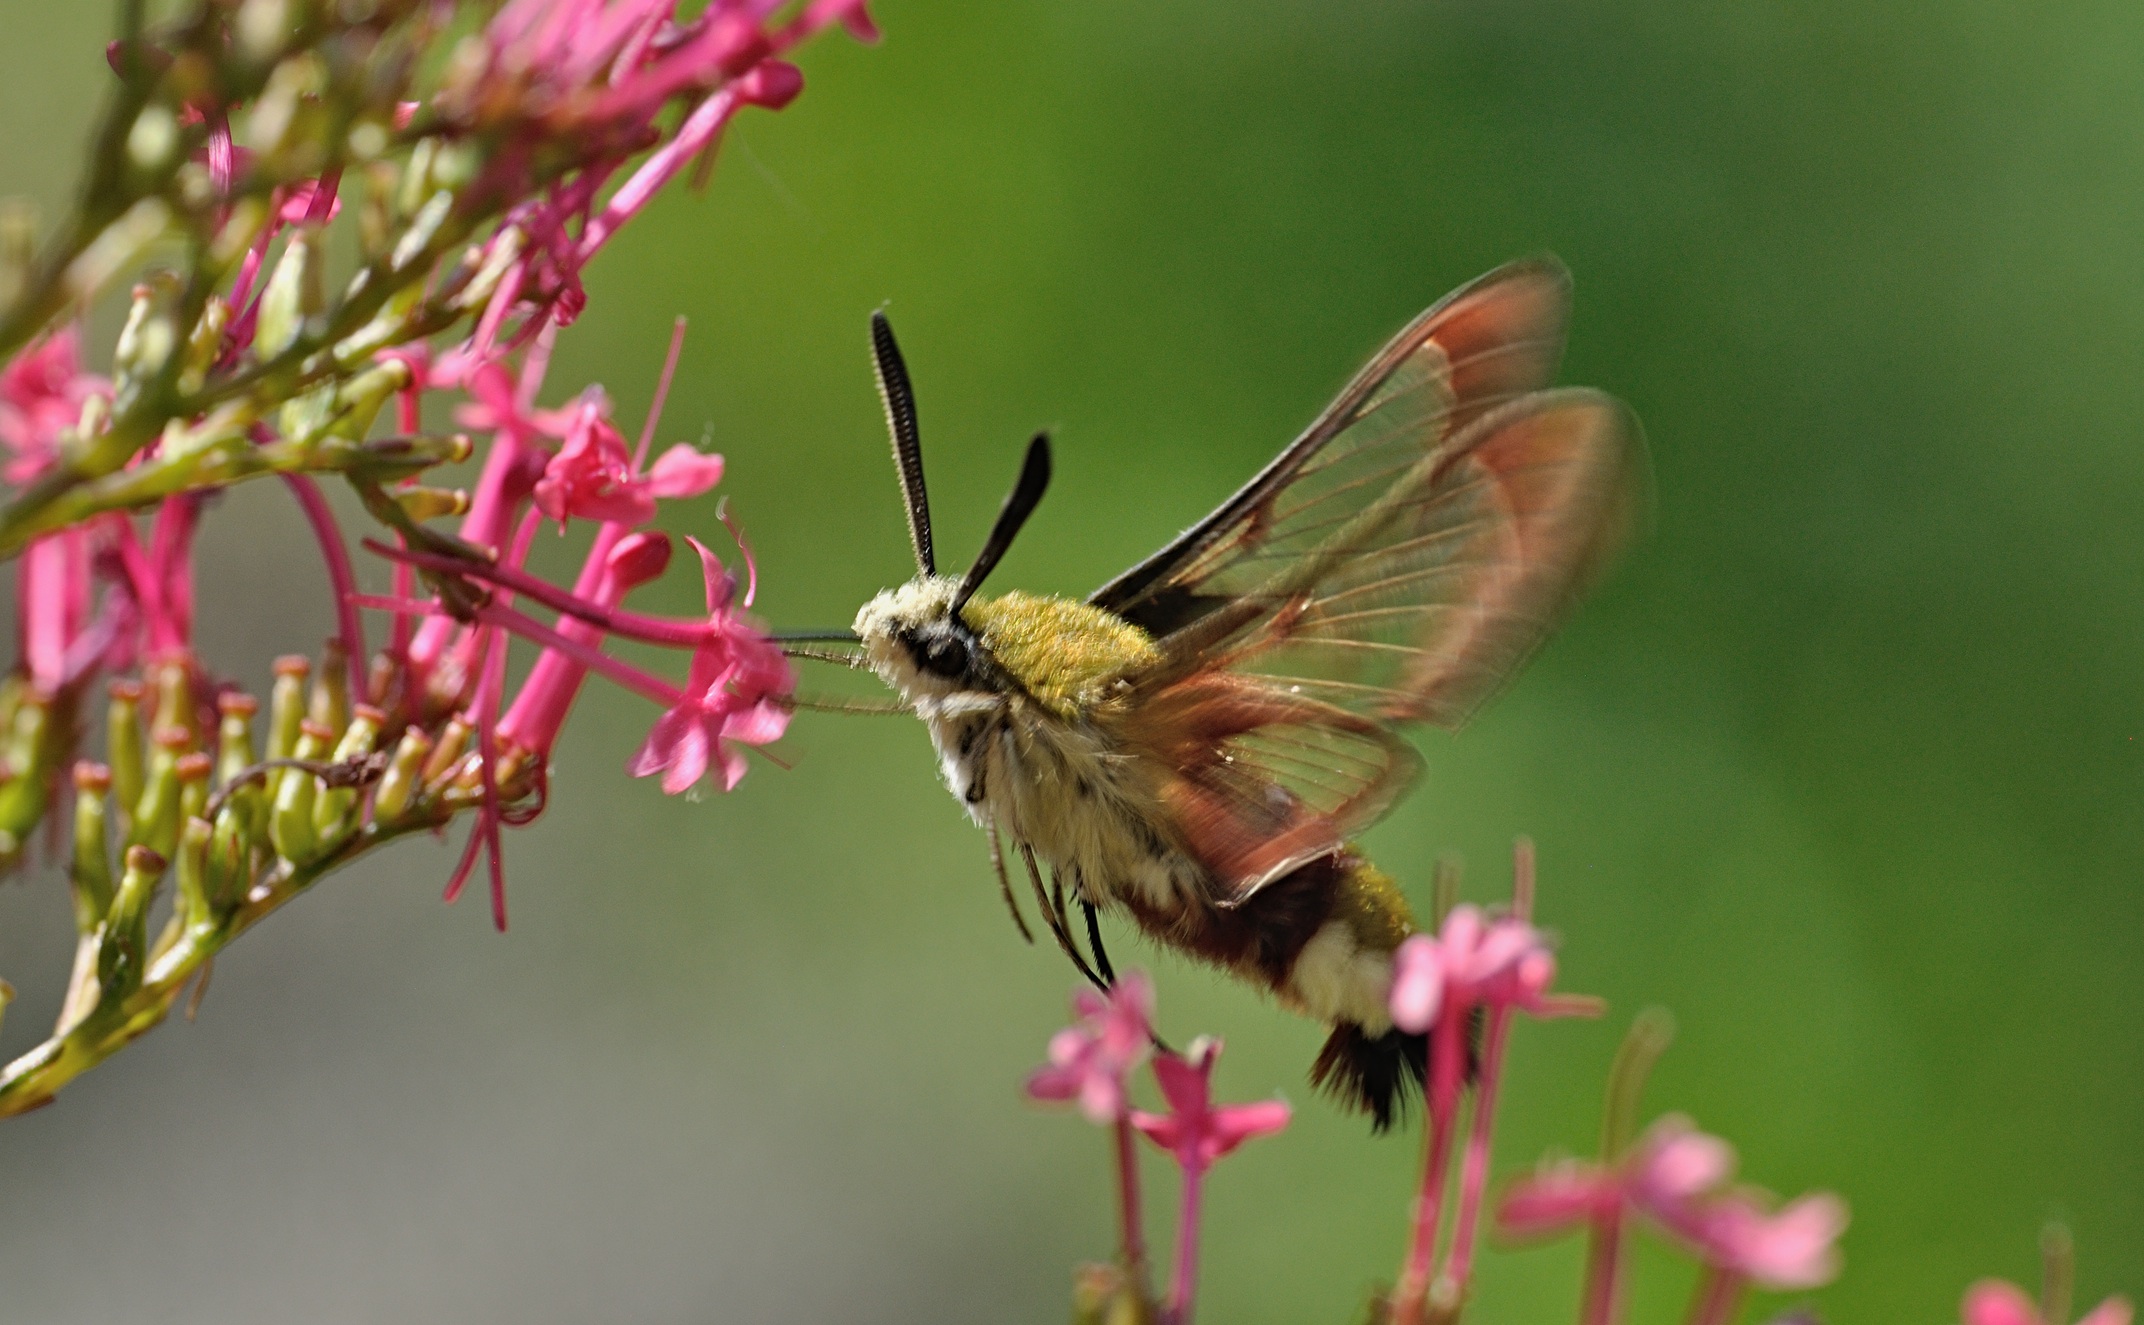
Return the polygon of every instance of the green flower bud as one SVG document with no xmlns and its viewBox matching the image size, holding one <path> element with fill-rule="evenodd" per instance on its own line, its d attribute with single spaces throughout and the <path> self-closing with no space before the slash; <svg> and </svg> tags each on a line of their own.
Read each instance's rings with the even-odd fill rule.
<svg viewBox="0 0 2144 1325">
<path fill-rule="evenodd" d="M 314 722 L 326 727 L 332 733 L 341 733 L 350 722 L 349 655 L 340 637 L 331 637 L 324 645 L 320 667 L 315 674 L 307 716 Z"/>
<path fill-rule="evenodd" d="M 73 779 L 76 792 L 73 852 L 70 871 L 75 923 L 78 935 L 92 935 L 109 914 L 115 891 L 107 845 L 107 800 L 112 780 L 110 770 L 104 765 L 82 760 L 75 765 Z"/>
<path fill-rule="evenodd" d="M 406 729 L 375 793 L 374 802 L 374 819 L 382 825 L 394 825 L 411 808 L 420 787 L 423 767 L 432 747 L 431 739 L 419 728 L 413 726 Z"/>
<path fill-rule="evenodd" d="M 315 829 L 324 850 L 338 846 L 357 826 L 355 812 L 360 789 L 354 786 L 325 787 L 317 795 L 314 810 Z M 385 718 L 385 713 L 368 705 L 358 705 L 332 756 L 336 763 L 361 758 L 372 753 Z"/>
<path fill-rule="evenodd" d="M 183 728 L 166 727 L 158 730 L 153 740 L 145 786 L 136 807 L 128 837 L 129 845 L 145 845 L 167 860 L 176 846 L 180 820 L 181 782 L 179 764 L 189 742 L 188 735 Z"/>
<path fill-rule="evenodd" d="M 110 703 L 107 716 L 108 764 L 111 771 L 111 790 L 125 826 L 131 825 L 134 809 L 141 797 L 144 781 L 144 735 L 139 706 L 146 689 L 139 680 L 114 680 L 109 687 Z"/>
<path fill-rule="evenodd" d="M 306 320 L 318 314 L 325 305 L 317 227 L 303 226 L 294 228 L 261 296 L 255 341 L 256 355 L 261 360 L 273 359 L 295 344 L 302 334 Z"/>
<path fill-rule="evenodd" d="M 165 857 L 145 846 L 137 845 L 128 848 L 122 875 L 98 952 L 97 973 L 101 1004 L 108 1005 L 139 989 L 146 966 L 147 916 L 167 864 Z"/>
<path fill-rule="evenodd" d="M 320 785 L 318 778 L 299 769 L 287 769 L 277 789 L 270 815 L 269 830 L 270 840 L 279 856 L 295 865 L 308 864 L 321 853 L 313 816 Z M 300 739 L 292 758 L 317 762 L 325 757 L 334 734 L 331 729 L 307 719 L 301 725 Z"/>
</svg>

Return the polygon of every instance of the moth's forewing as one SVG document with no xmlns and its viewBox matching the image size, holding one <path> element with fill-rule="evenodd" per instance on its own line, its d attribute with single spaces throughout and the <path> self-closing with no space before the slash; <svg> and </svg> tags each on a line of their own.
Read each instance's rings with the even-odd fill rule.
<svg viewBox="0 0 2144 1325">
<path fill-rule="evenodd" d="M 1095 602 L 1161 633 L 1161 662 L 1134 680 L 1126 728 L 1170 761 L 1163 799 L 1192 847 L 1236 901 L 1284 868 L 1336 846 L 1386 811 L 1414 772 L 1414 756 L 1389 725 L 1418 720 L 1456 726 L 1510 677 L 1617 543 L 1643 472 L 1642 447 L 1628 411 L 1597 392 L 1541 390 L 1559 354 L 1568 282 L 1559 266 L 1534 262 L 1491 274 L 1428 312 L 1374 359 L 1311 430 L 1245 489 L 1169 548 L 1098 592 Z"/>
</svg>

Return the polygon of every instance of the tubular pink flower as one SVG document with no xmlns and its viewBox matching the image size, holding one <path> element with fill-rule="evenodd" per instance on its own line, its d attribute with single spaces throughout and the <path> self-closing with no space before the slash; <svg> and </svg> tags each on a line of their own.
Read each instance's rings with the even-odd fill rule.
<svg viewBox="0 0 2144 1325">
<path fill-rule="evenodd" d="M 1499 1204 L 1495 1217 L 1500 1233 L 1524 1240 L 1580 1228 L 1596 1216 L 1615 1214 L 1620 1208 L 1636 1209 L 1666 1231 L 1692 1243 L 1701 1242 L 1713 1223 L 1712 1199 L 1734 1175 L 1734 1150 L 1723 1140 L 1697 1130 L 1686 1117 L 1671 1115 L 1658 1120 L 1613 1168 L 1579 1161 L 1563 1161 L 1513 1183 Z"/>
<path fill-rule="evenodd" d="M 683 702 L 662 714 L 628 769 L 636 778 L 661 773 L 664 792 L 677 795 L 697 784 L 711 766 L 719 770 L 724 789 L 732 789 L 745 773 L 745 758 L 732 746 L 769 744 L 784 733 L 791 713 L 780 701 L 794 690 L 795 676 L 779 646 L 731 612 L 734 583 L 712 552 L 696 540 L 689 540 L 701 558 L 710 628 L 709 636 L 694 652 Z"/>
<path fill-rule="evenodd" d="M 1195 1301 L 1203 1177 L 1212 1164 L 1251 1138 L 1279 1132 L 1290 1122 L 1291 1112 L 1286 1102 L 1274 1100 L 1215 1108 L 1210 1101 L 1210 1075 L 1221 1048 L 1220 1041 L 1203 1038 L 1193 1043 L 1187 1056 L 1164 1054 L 1154 1060 L 1155 1077 L 1172 1112 L 1162 1115 L 1133 1110 L 1130 1124 L 1176 1160 L 1183 1178 L 1176 1255 L 1164 1318 L 1171 1325 L 1190 1325 Z"/>
<path fill-rule="evenodd" d="M 16 567 L 18 630 L 23 665 L 33 685 L 44 695 L 56 694 L 84 670 L 77 648 L 90 622 L 91 572 L 88 535 L 83 528 L 73 526 L 29 542 Z"/>
<path fill-rule="evenodd" d="M 1049 1063 L 1030 1074 L 1024 1089 L 1031 1098 L 1047 1101 L 1077 1100 L 1084 1115 L 1099 1126 L 1113 1123 L 1127 1115 L 1126 1080 L 1151 1051 L 1154 996 L 1152 982 L 1141 972 L 1128 972 L 1107 994 L 1083 988 L 1074 994 L 1075 1024 L 1053 1035 L 1048 1048 Z"/>
<path fill-rule="evenodd" d="M 559 650 L 548 650 L 536 661 L 513 704 L 499 725 L 501 737 L 540 756 L 548 756 L 588 670 L 587 664 Z M 574 590 L 601 607 L 617 606 L 631 590 L 660 576 L 670 562 L 671 542 L 661 533 L 631 534 L 618 541 L 601 559 L 591 558 Z M 594 647 L 601 641 L 602 631 L 583 622 L 565 619 L 556 627 L 559 635 Z"/>
<path fill-rule="evenodd" d="M 1189 1055 L 1162 1054 L 1152 1062 L 1156 1080 L 1172 1111 L 1164 1115 L 1134 1110 L 1132 1124 L 1155 1145 L 1170 1152 L 1186 1172 L 1203 1172 L 1249 1139 L 1282 1131 L 1291 1119 L 1291 1108 L 1281 1099 L 1214 1107 L 1210 1098 L 1210 1075 L 1222 1047 L 1219 1040 L 1202 1039 L 1191 1045 Z"/>
</svg>

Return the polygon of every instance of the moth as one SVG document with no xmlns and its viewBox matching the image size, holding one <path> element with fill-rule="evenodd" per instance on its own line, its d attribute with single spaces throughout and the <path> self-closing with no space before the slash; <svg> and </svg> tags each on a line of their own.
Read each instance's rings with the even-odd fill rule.
<svg viewBox="0 0 2144 1325">
<path fill-rule="evenodd" d="M 1095 917 L 1118 913 L 1153 941 L 1256 985 L 1287 1007 L 1332 1026 L 1311 1080 L 1385 1128 L 1423 1084 L 1427 1041 L 1394 1028 L 1386 1008 L 1394 951 L 1417 923 L 1397 885 L 1350 842 L 1405 794 L 1422 766 L 1405 733 L 1417 724 L 1456 729 L 1509 680 L 1608 559 L 1631 525 L 1646 470 L 1640 431 L 1626 407 L 1594 390 L 1550 389 L 1564 342 L 1571 280 L 1559 262 L 1547 257 L 1504 266 L 1447 296 L 1396 335 L 1297 439 L 1207 517 L 1081 601 L 1015 591 L 992 597 L 978 592 L 1042 497 L 1052 469 L 1047 435 L 1031 440 L 1018 479 L 975 561 L 957 577 L 936 566 L 913 389 L 886 317 L 873 315 L 872 343 L 918 574 L 862 606 L 850 635 L 866 665 L 926 724 L 948 787 L 989 835 L 1004 899 L 1027 934 L 1004 870 L 1008 843 L 1058 944 L 1097 985 L 1114 979 Z M 1067 895 L 1084 915 L 1091 963 L 1075 941 Z"/>
</svg>

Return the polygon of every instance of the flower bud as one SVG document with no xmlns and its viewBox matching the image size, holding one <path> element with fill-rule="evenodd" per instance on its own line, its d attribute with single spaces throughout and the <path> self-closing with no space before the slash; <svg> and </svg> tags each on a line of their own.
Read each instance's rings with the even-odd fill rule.
<svg viewBox="0 0 2144 1325">
<path fill-rule="evenodd" d="M 176 846 L 180 815 L 181 780 L 178 767 L 190 738 L 183 728 L 163 727 L 156 732 L 153 739 L 144 789 L 135 809 L 128 836 L 130 845 L 145 845 L 167 859 Z"/>
<path fill-rule="evenodd" d="M 659 578 L 668 567 L 672 552 L 672 543 L 668 536 L 657 530 L 626 535 L 609 553 L 604 567 L 620 594 Z"/>
<path fill-rule="evenodd" d="M 192 666 L 185 657 L 168 657 L 151 665 L 150 674 L 156 687 L 157 701 L 152 731 L 176 730 L 185 734 L 188 749 L 194 748 L 196 715 L 194 710 L 192 688 Z"/>
<path fill-rule="evenodd" d="M 335 418 L 330 431 L 351 441 L 363 441 L 369 433 L 383 406 L 411 384 L 412 374 L 407 363 L 397 358 L 377 363 L 354 376 L 337 389 L 334 395 Z"/>
<path fill-rule="evenodd" d="M 314 722 L 327 728 L 331 734 L 342 732 L 350 720 L 349 655 L 340 637 L 331 637 L 325 642 L 320 666 L 314 677 L 307 716 Z"/>
<path fill-rule="evenodd" d="M 458 716 L 449 720 L 424 765 L 422 773 L 423 784 L 428 791 L 436 791 L 453 770 L 464 752 L 472 729 L 463 719 Z"/>
<path fill-rule="evenodd" d="M 107 751 L 113 797 L 123 821 L 130 824 L 134 808 L 140 798 L 144 781 L 144 739 L 139 706 L 146 689 L 139 680 L 114 680 L 109 687 L 110 702 L 107 715 Z"/>
<path fill-rule="evenodd" d="M 326 303 L 318 252 L 319 236 L 314 227 L 302 226 L 293 229 L 282 257 L 278 261 L 261 296 L 255 336 L 256 356 L 263 360 L 272 359 L 296 344 L 303 332 L 306 320 L 318 314 Z"/>
<path fill-rule="evenodd" d="M 207 859 L 213 833 L 211 825 L 198 817 L 187 819 L 182 828 L 174 872 L 175 886 L 175 907 L 172 918 L 172 928 L 177 931 L 173 941 L 187 932 L 206 928 L 214 924 L 215 916 L 207 881 Z"/>
<path fill-rule="evenodd" d="M 270 816 L 269 835 L 276 852 L 294 865 L 308 864 L 319 855 L 319 845 L 313 814 L 320 787 L 319 779 L 301 769 L 287 769 L 277 789 Z M 326 756 L 335 733 L 323 725 L 308 719 L 301 723 L 299 740 L 292 758 L 317 762 Z"/>
<path fill-rule="evenodd" d="M 168 863 L 162 855 L 143 845 L 133 845 L 127 851 L 121 880 L 104 930 L 97 961 L 97 973 L 102 1003 L 107 1004 L 139 989 L 144 971 L 147 945 L 146 920 L 154 895 Z"/>
<path fill-rule="evenodd" d="M 76 794 L 73 853 L 69 872 L 77 935 L 92 935 L 109 912 L 115 892 L 107 843 L 107 799 L 112 781 L 110 770 L 105 765 L 79 760 L 72 771 Z"/>
<path fill-rule="evenodd" d="M 24 842 L 45 812 L 50 769 L 45 765 L 55 752 L 48 751 L 49 701 L 33 691 L 18 705 L 10 731 L 6 732 L 5 765 L 8 780 L 0 784 L 0 833 L 5 833 L 8 840 L 0 842 L 0 866 L 10 865 L 19 858 Z"/>
<path fill-rule="evenodd" d="M 393 826 L 411 808 L 421 784 L 423 766 L 432 750 L 432 742 L 422 729 L 412 726 L 405 730 L 374 796 L 374 819 L 383 826 Z"/>
<path fill-rule="evenodd" d="M 178 343 L 178 331 L 168 307 L 167 291 L 146 282 L 134 286 L 128 314 L 114 347 L 113 358 L 114 378 L 123 394 L 128 381 L 137 382 L 154 377 L 160 372 Z"/>
<path fill-rule="evenodd" d="M 359 790 L 355 785 L 326 787 L 317 793 L 314 811 L 315 832 L 325 850 L 337 846 L 357 826 L 355 814 Z M 361 758 L 372 753 L 385 718 L 385 713 L 369 705 L 358 705 L 332 756 L 337 763 Z"/>
<path fill-rule="evenodd" d="M 202 815 L 205 811 L 211 788 L 211 780 L 214 769 L 214 758 L 205 752 L 195 751 L 180 756 L 176 768 L 179 785 L 179 812 L 182 820 Z"/>
<path fill-rule="evenodd" d="M 424 486 L 412 486 L 395 489 L 394 499 L 411 521 L 422 522 L 439 518 L 460 516 L 466 514 L 470 506 L 470 494 L 464 489 L 446 489 Z"/>
<path fill-rule="evenodd" d="M 311 672 L 311 660 L 301 655 L 285 655 L 276 659 L 273 667 L 275 678 L 271 692 L 269 728 L 264 759 L 271 761 L 293 758 L 300 738 L 300 727 L 306 716 L 306 684 Z M 266 801 L 271 804 L 290 769 L 272 769 L 267 776 L 264 795 Z"/>
</svg>

